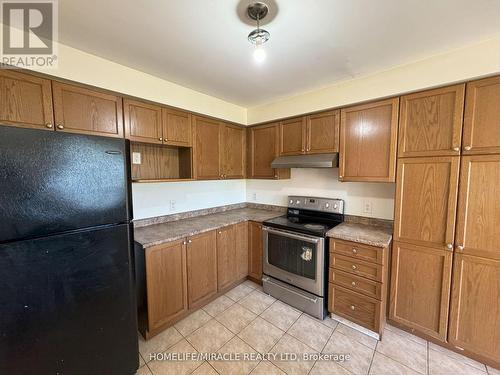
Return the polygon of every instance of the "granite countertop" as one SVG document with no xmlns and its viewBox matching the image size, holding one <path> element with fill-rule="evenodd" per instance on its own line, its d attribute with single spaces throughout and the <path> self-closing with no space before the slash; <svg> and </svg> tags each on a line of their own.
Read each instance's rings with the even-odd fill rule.
<svg viewBox="0 0 500 375">
<path fill-rule="evenodd" d="M 241 208 L 232 210 L 169 222 L 144 226 L 134 229 L 134 233 L 135 241 L 140 244 L 145 248 L 176 240 L 212 230 L 246 221 L 252 221 L 261 222 L 279 216 L 283 215 L 283 212 L 252 208 Z"/>
<path fill-rule="evenodd" d="M 392 239 L 392 230 L 390 227 L 374 225 L 355 223 L 344 222 L 330 230 L 327 234 L 328 237 L 374 246 L 379 247 L 385 247 L 389 245 Z"/>
</svg>

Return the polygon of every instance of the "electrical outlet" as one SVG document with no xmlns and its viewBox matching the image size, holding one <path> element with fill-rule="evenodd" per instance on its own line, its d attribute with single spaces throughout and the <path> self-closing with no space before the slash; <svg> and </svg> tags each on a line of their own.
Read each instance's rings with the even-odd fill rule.
<svg viewBox="0 0 500 375">
<path fill-rule="evenodd" d="M 132 164 L 136 164 L 140 165 L 141 163 L 141 153 L 137 152 L 133 152 L 132 155 Z"/>
<path fill-rule="evenodd" d="M 372 202 L 370 201 L 365 200 L 364 203 L 363 212 L 367 214 L 372 214 Z"/>
<path fill-rule="evenodd" d="M 174 200 L 170 200 L 170 211 L 175 211 L 176 207 L 176 201 Z"/>
<path fill-rule="evenodd" d="M 257 195 L 258 194 L 254 193 L 252 195 L 252 200 L 255 201 L 257 200 Z"/>
</svg>

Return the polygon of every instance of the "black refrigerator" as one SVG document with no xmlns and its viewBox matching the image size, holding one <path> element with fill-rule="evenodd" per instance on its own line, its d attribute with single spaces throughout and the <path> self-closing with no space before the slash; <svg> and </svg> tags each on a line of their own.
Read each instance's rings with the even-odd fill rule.
<svg viewBox="0 0 500 375">
<path fill-rule="evenodd" d="M 11 127 L 0 125 L 0 374 L 38 375 L 51 374 L 86 375 L 133 375 L 138 367 L 138 340 L 134 288 L 132 211 L 128 140 Z"/>
</svg>

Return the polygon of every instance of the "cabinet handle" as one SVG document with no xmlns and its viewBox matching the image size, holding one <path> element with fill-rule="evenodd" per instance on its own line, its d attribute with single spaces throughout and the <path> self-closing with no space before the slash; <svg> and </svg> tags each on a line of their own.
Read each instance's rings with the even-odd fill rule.
<svg viewBox="0 0 500 375">
<path fill-rule="evenodd" d="M 48 128 L 53 128 L 53 124 L 51 123 L 47 123 L 46 126 Z"/>
<path fill-rule="evenodd" d="M 354 311 L 355 310 L 355 306 L 353 304 L 352 306 L 351 304 L 350 309 Z"/>
<path fill-rule="evenodd" d="M 278 179 L 278 175 L 274 175 L 274 178 L 277 179 Z"/>
<path fill-rule="evenodd" d="M 192 240 L 188 240 L 188 243 L 192 243 Z"/>
<path fill-rule="evenodd" d="M 460 148 L 458 147 L 453 147 L 453 151 L 457 151 L 456 152 L 460 151 Z"/>
<path fill-rule="evenodd" d="M 218 231 L 218 234 L 221 234 L 222 232 L 223 231 Z"/>
<path fill-rule="evenodd" d="M 356 282 L 353 281 L 351 284 L 354 288 L 356 286 Z"/>
<path fill-rule="evenodd" d="M 449 243 L 446 245 L 447 249 L 451 249 L 449 250 L 453 249 L 453 244 Z"/>
<path fill-rule="evenodd" d="M 463 148 L 467 151 L 471 150 L 472 147 L 470 146 L 466 146 Z"/>
<path fill-rule="evenodd" d="M 342 179 L 344 177 L 341 175 L 339 175 L 339 178 Z"/>
<path fill-rule="evenodd" d="M 188 243 L 185 241 L 183 241 L 183 245 L 186 245 Z"/>
<path fill-rule="evenodd" d="M 457 250 L 462 251 L 464 250 L 464 246 L 462 245 L 458 245 L 457 248 Z"/>
<path fill-rule="evenodd" d="M 353 248 L 352 251 L 353 254 L 356 254 L 357 253 L 357 249 L 355 248 Z"/>
<path fill-rule="evenodd" d="M 352 265 L 352 269 L 355 270 L 357 269 L 356 265 Z"/>
<path fill-rule="evenodd" d="M 58 124 L 57 127 L 57 128 L 62 130 L 63 128 L 64 130 L 64 126 L 62 124 Z"/>
<path fill-rule="evenodd" d="M 159 141 L 163 141 L 163 138 L 161 137 L 159 137 Z"/>
</svg>

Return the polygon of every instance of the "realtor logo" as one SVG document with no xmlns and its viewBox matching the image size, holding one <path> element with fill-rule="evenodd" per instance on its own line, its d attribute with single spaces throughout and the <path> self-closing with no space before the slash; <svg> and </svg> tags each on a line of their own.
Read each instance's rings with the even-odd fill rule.
<svg viewBox="0 0 500 375">
<path fill-rule="evenodd" d="M 58 60 L 55 52 L 57 39 L 57 1 L 37 0 L 33 0 L 29 2 L 10 0 L 11 1 L 3 0 L 1 4 L 2 34 L 2 46 L 1 50 L 2 54 L 2 64 L 6 67 L 22 68 L 39 67 L 53 68 Z"/>
</svg>

